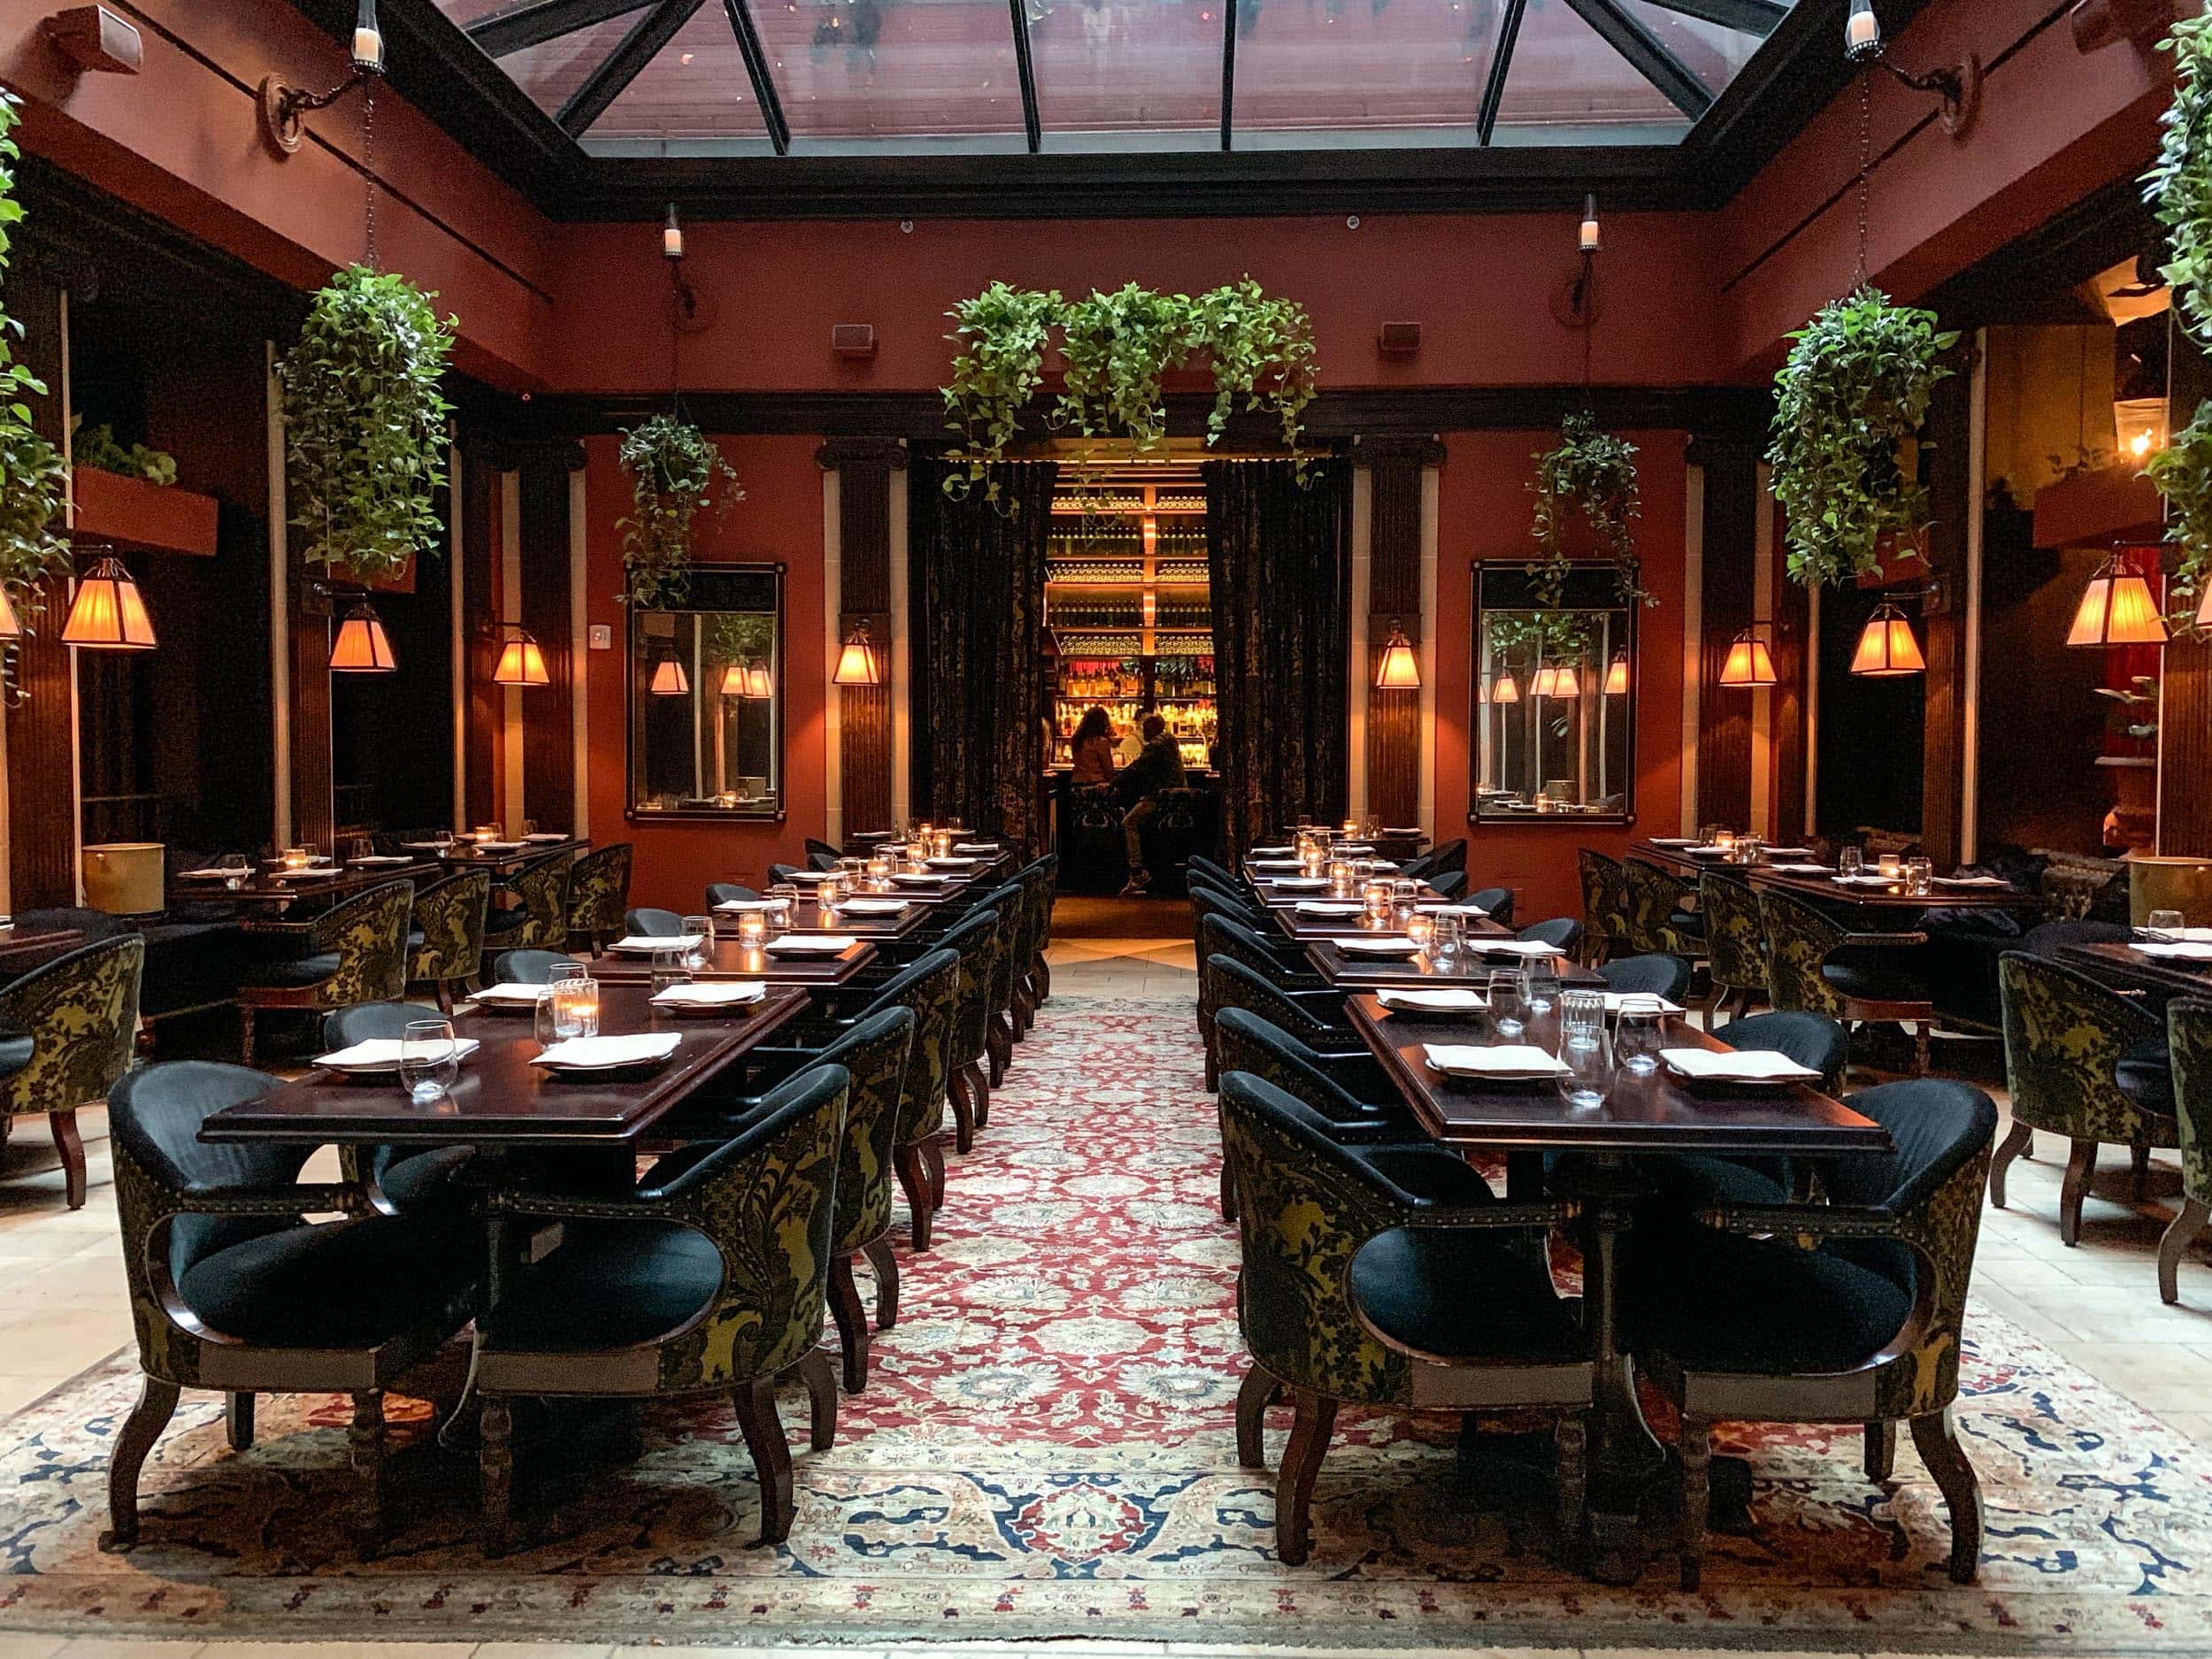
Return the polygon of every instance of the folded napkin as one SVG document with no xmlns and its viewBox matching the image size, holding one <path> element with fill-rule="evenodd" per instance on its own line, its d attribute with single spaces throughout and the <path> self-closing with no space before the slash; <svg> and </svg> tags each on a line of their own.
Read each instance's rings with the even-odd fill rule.
<svg viewBox="0 0 2212 1659">
<path fill-rule="evenodd" d="M 1548 1052 L 1532 1045 L 1449 1045 L 1423 1044 L 1425 1060 L 1433 1070 L 1448 1076 L 1503 1080 L 1550 1079 L 1566 1074 L 1570 1068 Z"/>
<path fill-rule="evenodd" d="M 795 883 L 806 882 L 818 882 L 834 876 L 840 872 L 833 871 L 826 872 L 820 871 L 795 869 L 789 872 L 786 879 Z"/>
<path fill-rule="evenodd" d="M 404 864 L 415 862 L 401 855 L 363 855 L 348 860 L 349 866 L 376 866 Z"/>
<path fill-rule="evenodd" d="M 228 871 L 212 867 L 180 871 L 175 873 L 180 879 L 228 879 L 234 875 L 242 879 L 250 874 L 250 871 Z"/>
<path fill-rule="evenodd" d="M 838 955 L 858 942 L 855 936 L 834 934 L 786 934 L 767 942 L 765 949 L 771 955 Z"/>
<path fill-rule="evenodd" d="M 1397 827 L 1386 826 L 1382 832 L 1385 836 L 1394 839 L 1403 838 L 1419 838 L 1424 833 L 1417 826 Z"/>
<path fill-rule="evenodd" d="M 1294 856 L 1295 849 L 1288 846 L 1272 847 L 1253 848 L 1248 856 L 1252 859 L 1274 858 L 1290 858 Z"/>
<path fill-rule="evenodd" d="M 1770 845 L 1763 849 L 1763 852 L 1770 856 L 1810 858 L 1813 855 L 1814 849 L 1809 847 L 1793 845 L 1786 846 L 1777 846 Z"/>
<path fill-rule="evenodd" d="M 2204 944 L 2212 944 L 2212 926 L 2185 926 L 2178 928 L 2165 928 L 2150 934 L 2147 929 L 2140 930 L 2158 942 L 2183 942 Z"/>
<path fill-rule="evenodd" d="M 2132 949 L 2140 954 L 2153 958 L 2191 962 L 2212 962 L 2212 944 L 2181 941 L 2170 942 L 2144 941 L 2133 944 Z"/>
<path fill-rule="evenodd" d="M 547 843 L 563 841 L 571 838 L 565 833 L 555 832 L 534 832 L 525 834 L 522 839 L 525 842 L 536 843 Z"/>
<path fill-rule="evenodd" d="M 480 841 L 474 844 L 480 851 L 493 852 L 502 852 L 519 850 L 526 843 L 521 841 L 511 841 L 500 840 Z"/>
<path fill-rule="evenodd" d="M 688 953 L 705 942 L 704 935 L 695 933 L 684 933 L 677 935 L 627 935 L 612 942 L 608 948 L 611 951 L 639 954 L 656 954 L 665 951 Z"/>
<path fill-rule="evenodd" d="M 2001 877 L 1983 874 L 1932 877 L 1932 885 L 1958 887 L 1992 887 L 2010 889 L 2012 884 Z"/>
<path fill-rule="evenodd" d="M 621 1035 L 603 1035 L 569 1039 L 549 1046 L 534 1057 L 534 1064 L 555 1068 L 595 1070 L 644 1064 L 666 1058 L 675 1051 L 683 1039 L 680 1033 L 647 1033 Z"/>
<path fill-rule="evenodd" d="M 454 844 L 449 841 L 419 841 L 403 842 L 403 845 L 410 849 L 420 850 L 442 850 Z"/>
<path fill-rule="evenodd" d="M 334 1070 L 393 1070 L 400 1066 L 404 1045 L 399 1039 L 372 1039 L 317 1056 L 311 1064 Z M 457 1036 L 451 1044 L 456 1059 L 464 1059 L 479 1047 L 477 1040 Z"/>
<path fill-rule="evenodd" d="M 1821 1074 L 1778 1052 L 1766 1050 L 1715 1051 L 1701 1048 L 1671 1048 L 1661 1050 L 1661 1059 L 1677 1073 L 1694 1079 L 1713 1081 L 1817 1081 Z"/>
<path fill-rule="evenodd" d="M 1815 863 L 1780 863 L 1766 866 L 1771 871 L 1780 873 L 1826 876 L 1833 875 L 1834 872 L 1827 866 Z"/>
<path fill-rule="evenodd" d="M 887 916 L 902 914 L 909 907 L 908 901 L 896 898 L 856 897 L 845 900 L 838 908 L 845 913 L 862 916 Z"/>
<path fill-rule="evenodd" d="M 549 985 L 512 982 L 501 982 L 488 986 L 473 994 L 473 1000 L 480 1002 L 501 1003 L 511 1005 L 532 1005 L 550 996 L 552 987 Z"/>
<path fill-rule="evenodd" d="M 1694 837 L 1654 837 L 1649 838 L 1650 843 L 1655 846 L 1676 848 L 1687 848 L 1697 844 Z"/>
<path fill-rule="evenodd" d="M 948 879 L 941 875 L 926 872 L 901 872 L 891 875 L 892 881 L 903 885 L 940 887 Z"/>
<path fill-rule="evenodd" d="M 1248 867 L 1255 870 L 1279 871 L 1295 871 L 1303 867 L 1296 858 L 1263 859 L 1255 858 L 1248 860 Z"/>
<path fill-rule="evenodd" d="M 339 867 L 330 863 L 319 863 L 296 869 L 278 869 L 269 872 L 273 879 L 281 880 L 331 877 L 339 873 Z"/>
<path fill-rule="evenodd" d="M 1413 955 L 1417 949 L 1411 939 L 1402 936 L 1379 936 L 1375 937 L 1351 937 L 1334 941 L 1340 949 L 1356 954 L 1400 956 Z"/>
<path fill-rule="evenodd" d="M 1327 887 L 1330 884 L 1326 878 L 1285 876 L 1265 879 L 1264 885 L 1287 890 L 1293 889 L 1308 891 Z"/>
<path fill-rule="evenodd" d="M 1337 842 L 1331 850 L 1338 854 L 1365 856 L 1372 854 L 1376 849 L 1370 842 Z"/>
<path fill-rule="evenodd" d="M 749 1004 L 764 1000 L 766 987 L 760 981 L 695 981 L 672 986 L 654 995 L 650 1000 L 653 1005 L 673 1008 L 707 1008 Z"/>
<path fill-rule="evenodd" d="M 1832 879 L 1839 885 L 1886 887 L 1895 885 L 1902 878 L 1884 876 L 1878 873 L 1863 873 L 1857 875 L 1837 875 Z"/>
<path fill-rule="evenodd" d="M 924 861 L 926 865 L 933 868 L 964 869 L 979 864 L 980 860 L 973 856 L 942 856 L 931 857 Z"/>
<path fill-rule="evenodd" d="M 737 899 L 721 902 L 713 907 L 718 913 L 742 913 L 767 911 L 783 901 L 763 899 Z"/>
<path fill-rule="evenodd" d="M 986 842 L 958 842 L 954 845 L 953 852 L 960 854 L 995 855 L 999 849 L 996 843 Z"/>
<path fill-rule="evenodd" d="M 1357 916 L 1364 909 L 1361 902 L 1354 900 L 1299 900 L 1294 907 L 1299 913 L 1325 916 Z"/>
<path fill-rule="evenodd" d="M 1377 1001 L 1386 1009 L 1428 1013 L 1452 1013 L 1480 1011 L 1489 1007 L 1486 998 L 1479 993 L 1465 989 L 1384 989 L 1377 993 Z"/>
<path fill-rule="evenodd" d="M 1694 856 L 1719 856 L 1733 850 L 1716 844 L 1686 844 L 1679 849 Z"/>
<path fill-rule="evenodd" d="M 1530 958 L 1545 958 L 1563 956 L 1566 953 L 1561 948 L 1539 941 L 1477 939 L 1467 941 L 1469 949 L 1485 956 L 1506 956 Z"/>
<path fill-rule="evenodd" d="M 1423 904 L 1419 907 L 1436 915 L 1448 915 L 1471 919 L 1487 918 L 1488 912 L 1480 906 L 1466 903 L 1447 903 Z"/>
<path fill-rule="evenodd" d="M 1655 993 L 1627 993 L 1608 992 L 1603 994 L 1604 1009 L 1607 1013 L 1655 1013 L 1668 1015 L 1680 1015 L 1686 1011 L 1681 1006 Z"/>
</svg>

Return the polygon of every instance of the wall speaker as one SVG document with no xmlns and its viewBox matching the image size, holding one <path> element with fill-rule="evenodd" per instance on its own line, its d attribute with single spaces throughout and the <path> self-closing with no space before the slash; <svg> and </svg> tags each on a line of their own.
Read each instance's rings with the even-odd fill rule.
<svg viewBox="0 0 2212 1659">
<path fill-rule="evenodd" d="M 1422 325 L 1417 321 L 1384 322 L 1379 328 L 1379 345 L 1380 352 L 1386 357 L 1406 357 L 1417 354 L 1421 344 Z"/>
<path fill-rule="evenodd" d="M 856 359 L 872 359 L 877 353 L 876 334 L 872 325 L 856 323 L 841 323 L 832 326 L 832 343 L 833 352 L 840 357 Z"/>
</svg>

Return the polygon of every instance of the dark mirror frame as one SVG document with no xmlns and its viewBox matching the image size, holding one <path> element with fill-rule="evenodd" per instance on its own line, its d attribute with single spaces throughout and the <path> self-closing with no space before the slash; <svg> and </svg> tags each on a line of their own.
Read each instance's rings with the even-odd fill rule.
<svg viewBox="0 0 2212 1659">
<path fill-rule="evenodd" d="M 1472 560 L 1473 598 L 1469 675 L 1469 824 L 1473 825 L 1555 826 L 1630 825 L 1636 821 L 1636 733 L 1640 686 L 1639 604 L 1622 600 L 1611 563 L 1581 562 L 1570 571 L 1558 610 L 1571 611 L 1603 611 L 1620 617 L 1615 641 L 1625 645 L 1629 666 L 1624 742 L 1620 758 L 1622 806 L 1616 811 L 1488 811 L 1483 809 L 1482 723 L 1489 706 L 1482 700 L 1483 645 L 1488 612 L 1548 609 L 1537 599 L 1526 557 Z M 1601 678 L 1593 695 L 1603 695 Z"/>
<path fill-rule="evenodd" d="M 775 563 L 695 565 L 685 603 L 628 608 L 624 634 L 626 701 L 625 818 L 631 822 L 782 823 L 786 818 L 789 780 L 786 741 L 786 634 L 784 609 L 786 564 Z M 728 806 L 689 806 L 663 810 L 640 806 L 642 725 L 646 696 L 640 664 L 640 618 L 644 615 L 717 613 L 724 612 L 765 613 L 774 618 L 772 739 L 779 785 L 772 809 L 760 803 Z"/>
</svg>

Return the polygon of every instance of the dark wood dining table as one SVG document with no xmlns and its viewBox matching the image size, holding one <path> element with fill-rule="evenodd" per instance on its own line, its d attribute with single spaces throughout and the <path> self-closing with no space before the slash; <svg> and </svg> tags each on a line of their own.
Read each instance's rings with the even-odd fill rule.
<svg viewBox="0 0 2212 1659">
<path fill-rule="evenodd" d="M 1901 878 L 1886 883 L 1843 882 L 1832 876 L 1782 871 L 1763 852 L 1760 862 L 1747 865 L 1714 856 L 1694 856 L 1682 849 L 1644 841 L 1635 852 L 1679 874 L 1695 878 L 1708 869 L 1735 876 L 1756 887 L 1770 887 L 1824 906 L 1844 905 L 1888 912 L 1919 912 L 1933 909 L 1973 910 L 2032 910 L 2041 904 L 2039 895 L 2012 887 L 1954 886 L 1937 879 L 1924 895 L 1910 894 Z M 1821 862 L 1816 859 L 1785 856 L 1780 856 L 1779 864 Z"/>
<path fill-rule="evenodd" d="M 717 937 L 704 965 L 688 970 L 691 978 L 702 980 L 761 980 L 770 985 L 826 989 L 846 985 L 863 972 L 879 955 L 876 945 L 855 933 L 855 942 L 838 954 L 776 954 L 741 944 L 733 938 Z M 653 958 L 649 955 L 610 952 L 588 958 L 588 970 L 594 979 L 611 983 L 650 981 Z"/>
<path fill-rule="evenodd" d="M 252 926 L 279 932 L 296 931 L 306 925 L 299 912 L 318 913 L 340 901 L 392 880 L 406 879 L 420 888 L 445 873 L 437 861 L 427 857 L 408 857 L 396 862 L 334 862 L 288 876 L 268 860 L 255 864 L 234 888 L 224 879 L 175 875 L 168 881 L 167 896 L 173 903 L 235 907 Z"/>
<path fill-rule="evenodd" d="M 1440 984 L 1481 983 L 1493 972 L 1515 967 L 1525 958 L 1514 952 L 1488 957 L 1479 953 L 1482 940 L 1508 937 L 1506 930 L 1493 922 L 1485 922 L 1470 936 L 1472 948 L 1444 966 L 1425 953 L 1409 952 L 1402 956 L 1371 955 L 1343 949 L 1343 936 L 1314 940 L 1307 944 L 1307 956 L 1328 984 L 1348 991 Z M 1552 958 L 1563 988 L 1604 988 L 1602 976 L 1562 955 Z"/>
<path fill-rule="evenodd" d="M 512 875 L 540 858 L 566 850 L 585 850 L 593 843 L 588 839 L 565 834 L 556 839 L 528 839 L 520 837 L 486 844 L 462 838 L 442 843 L 405 844 L 402 849 L 434 863 L 442 873 L 482 867 L 501 877 Z"/>
<path fill-rule="evenodd" d="M 2146 956 L 2129 944 L 2115 941 L 2062 945 L 2056 952 L 2062 960 L 2083 969 L 2103 982 L 2124 990 L 2147 992 L 2162 1003 L 2175 995 L 2212 997 L 2212 963 L 2193 963 L 2184 960 Z"/>
<path fill-rule="evenodd" d="M 894 915 L 856 914 L 841 908 L 831 920 L 825 922 L 818 901 L 803 895 L 795 907 L 788 931 L 802 933 L 849 934 L 864 939 L 892 940 L 903 938 L 920 929 L 931 918 L 930 906 L 922 902 L 906 898 L 903 910 Z M 718 935 L 733 934 L 741 912 L 718 909 L 713 916 Z M 859 896 L 868 900 L 902 898 L 901 894 L 869 894 Z"/>
</svg>

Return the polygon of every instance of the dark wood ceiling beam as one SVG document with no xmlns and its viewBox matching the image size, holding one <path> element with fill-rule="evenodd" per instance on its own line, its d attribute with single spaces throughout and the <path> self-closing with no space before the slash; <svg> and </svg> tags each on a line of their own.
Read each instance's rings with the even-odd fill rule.
<svg viewBox="0 0 2212 1659">
<path fill-rule="evenodd" d="M 1567 0 L 1567 4 L 1641 75 L 1694 121 L 1703 115 L 1715 100 L 1702 82 L 1647 27 L 1620 7 L 1616 0 Z"/>
<path fill-rule="evenodd" d="M 563 105 L 556 117 L 558 125 L 572 137 L 580 137 L 669 42 L 697 11 L 703 0 L 656 0 L 651 10 L 634 24 L 611 54 L 595 67 Z"/>
<path fill-rule="evenodd" d="M 1041 147 L 1041 129 L 1026 12 L 1028 0 L 1008 0 L 1012 38 L 1023 106 L 1026 147 L 1032 156 L 1040 153 Z"/>
<path fill-rule="evenodd" d="M 1764 39 L 1789 15 L 1789 8 L 1772 0 L 1648 0 L 1651 5 Z"/>
<path fill-rule="evenodd" d="M 777 156 L 788 153 L 790 132 L 769 60 L 746 0 L 724 0 L 724 8 L 736 40 L 760 111 Z"/>
<path fill-rule="evenodd" d="M 488 55 L 495 58 L 545 42 L 646 7 L 654 0 L 530 0 L 480 19 L 465 27 L 467 36 Z"/>
<path fill-rule="evenodd" d="M 1480 141 L 1484 146 L 1490 145 L 1525 8 L 1526 0 L 1507 0 L 1499 26 L 1499 33 L 1479 110 L 1477 125 Z"/>
</svg>

